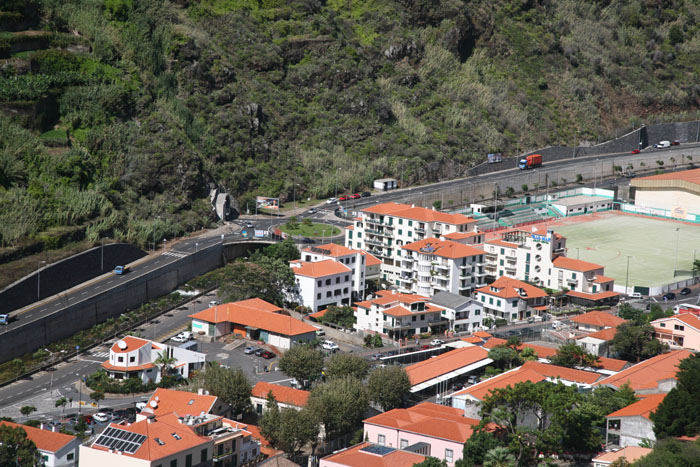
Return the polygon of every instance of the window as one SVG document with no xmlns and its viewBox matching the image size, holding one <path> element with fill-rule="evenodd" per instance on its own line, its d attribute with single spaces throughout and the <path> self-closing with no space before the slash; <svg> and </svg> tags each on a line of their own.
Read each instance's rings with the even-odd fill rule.
<svg viewBox="0 0 700 467">
<path fill-rule="evenodd" d="M 496 306 L 499 307 L 501 306 L 501 301 L 499 300 L 496 301 Z"/>
<path fill-rule="evenodd" d="M 416 315 L 412 316 L 412 321 L 415 322 L 416 320 L 416 316 L 414 316 Z"/>
<path fill-rule="evenodd" d="M 379 434 L 378 437 L 378 444 L 381 445 L 385 445 L 386 440 L 385 435 L 381 434 Z"/>
<path fill-rule="evenodd" d="M 122 362 L 124 361 L 124 357 L 120 356 L 117 358 L 118 362 Z"/>
<path fill-rule="evenodd" d="M 187 454 L 186 456 L 185 463 L 185 467 L 192 467 L 192 454 Z"/>
<path fill-rule="evenodd" d="M 347 294 L 349 290 L 347 287 L 343 289 L 343 293 L 346 293 Z"/>
<path fill-rule="evenodd" d="M 258 414 L 262 414 L 263 409 L 263 405 L 259 403 L 257 403 L 256 406 L 256 413 Z"/>
<path fill-rule="evenodd" d="M 403 221 L 400 217 L 398 220 L 398 224 L 401 225 L 403 224 Z"/>
<path fill-rule="evenodd" d="M 517 299 L 513 301 L 512 304 L 513 307 L 517 307 L 518 302 Z"/>
<path fill-rule="evenodd" d="M 317 293 L 317 299 L 321 299 L 322 295 L 321 293 Z"/>
<path fill-rule="evenodd" d="M 449 449 L 445 449 L 445 460 L 449 463 L 451 463 L 453 459 L 453 450 Z"/>
<path fill-rule="evenodd" d="M 200 462 L 206 462 L 207 460 L 207 450 L 206 448 L 201 450 L 201 457 Z"/>
<path fill-rule="evenodd" d="M 331 283 L 331 279 L 326 279 L 325 284 L 326 285 L 330 285 Z"/>
<path fill-rule="evenodd" d="M 398 229 L 398 235 L 403 235 L 402 229 Z"/>
<path fill-rule="evenodd" d="M 348 282 L 350 277 L 351 276 L 347 275 L 345 277 L 345 282 Z"/>
<path fill-rule="evenodd" d="M 336 284 L 340 283 L 340 277 L 336 277 Z"/>
<path fill-rule="evenodd" d="M 684 326 L 680 325 L 674 325 L 674 330 L 682 331 L 684 330 Z"/>
<path fill-rule="evenodd" d="M 609 420 L 608 421 L 608 429 L 611 430 L 619 430 L 620 428 L 620 419 L 611 419 Z"/>
<path fill-rule="evenodd" d="M 130 356 L 129 361 L 130 363 L 134 363 L 135 361 L 135 356 Z"/>
<path fill-rule="evenodd" d="M 326 293 L 326 297 L 328 298 L 332 296 L 332 292 L 331 291 L 327 291 Z"/>
<path fill-rule="evenodd" d="M 572 279 L 576 279 L 576 273 L 572 273 Z"/>
<path fill-rule="evenodd" d="M 320 287 L 322 286 L 322 281 L 320 280 L 317 281 L 317 286 Z"/>
<path fill-rule="evenodd" d="M 413 236 L 413 231 L 408 231 L 408 236 L 411 237 Z"/>
<path fill-rule="evenodd" d="M 660 328 L 661 327 L 665 327 L 665 323 L 659 323 Z"/>
<path fill-rule="evenodd" d="M 504 259 L 500 259 L 499 263 L 502 267 L 504 264 Z"/>
<path fill-rule="evenodd" d="M 401 439 L 400 442 L 400 449 L 405 449 L 408 445 L 408 440 L 406 439 Z"/>
<path fill-rule="evenodd" d="M 489 304 L 492 305 L 493 305 L 493 298 L 491 297 L 489 297 Z"/>
<path fill-rule="evenodd" d="M 74 458 L 74 453 L 69 453 L 67 456 L 67 460 L 73 460 Z"/>
<path fill-rule="evenodd" d="M 177 467 L 177 459 L 174 459 L 170 461 L 170 467 Z"/>
<path fill-rule="evenodd" d="M 500 254 L 503 254 L 501 255 L 505 254 L 505 249 L 503 248 L 500 249 Z"/>
<path fill-rule="evenodd" d="M 348 232 L 348 237 L 351 238 L 352 238 L 353 234 L 353 232 L 354 231 L 350 230 Z"/>
<path fill-rule="evenodd" d="M 413 224 L 412 220 L 409 220 L 408 223 L 409 226 L 412 226 Z"/>
</svg>

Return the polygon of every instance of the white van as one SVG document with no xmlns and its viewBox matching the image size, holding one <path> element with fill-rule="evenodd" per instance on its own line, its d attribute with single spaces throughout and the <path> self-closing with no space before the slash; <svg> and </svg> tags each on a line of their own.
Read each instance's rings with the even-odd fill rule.
<svg viewBox="0 0 700 467">
<path fill-rule="evenodd" d="M 643 298 L 642 294 L 639 292 L 633 292 L 633 293 L 629 295 L 629 297 L 635 299 L 639 299 Z"/>
<path fill-rule="evenodd" d="M 671 146 L 671 142 L 669 141 L 660 141 L 659 143 L 655 144 L 655 148 L 668 148 Z"/>
<path fill-rule="evenodd" d="M 209 302 L 209 307 L 213 307 L 219 305 L 219 302 L 217 300 L 213 300 Z"/>
</svg>

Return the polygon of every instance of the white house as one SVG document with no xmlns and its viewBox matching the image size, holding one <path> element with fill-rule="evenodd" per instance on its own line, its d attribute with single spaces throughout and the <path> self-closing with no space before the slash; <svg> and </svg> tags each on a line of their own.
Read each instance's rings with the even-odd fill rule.
<svg viewBox="0 0 700 467">
<path fill-rule="evenodd" d="M 447 319 L 442 317 L 442 309 L 430 304 L 428 297 L 411 294 L 403 294 L 398 292 L 385 290 L 377 292 L 376 297 L 360 302 L 355 303 L 356 307 L 355 313 L 356 319 L 355 329 L 385 334 L 393 339 L 400 339 L 423 333 L 446 330 L 448 323 Z"/>
<path fill-rule="evenodd" d="M 486 274 L 483 268 L 483 250 L 450 240 L 440 240 L 436 238 L 427 238 L 402 246 L 403 251 L 400 263 L 399 291 L 406 293 L 418 293 L 427 296 L 431 296 L 439 292 L 448 292 L 459 295 L 469 296 L 475 288 L 486 285 L 485 278 Z"/>
<path fill-rule="evenodd" d="M 38 450 L 41 463 L 36 465 L 41 465 L 47 467 L 70 467 L 78 465 L 79 449 L 81 442 L 77 437 L 66 434 L 19 424 L 7 421 L 0 421 L 0 426 L 6 426 L 14 428 L 19 428 L 25 431 L 28 439 L 34 442 Z"/>
<path fill-rule="evenodd" d="M 295 276 L 298 291 L 302 305 L 316 311 L 327 308 L 329 306 L 342 306 L 351 304 L 352 294 L 353 272 L 350 267 L 334 259 L 328 259 L 314 262 L 291 261 L 290 265 Z"/>
<path fill-rule="evenodd" d="M 300 263 L 317 262 L 331 260 L 336 261 L 348 267 L 352 273 L 350 288 L 353 300 L 364 299 L 366 272 L 366 253 L 361 250 L 355 250 L 333 243 L 305 248 L 301 251 Z"/>
<path fill-rule="evenodd" d="M 482 303 L 486 315 L 494 319 L 504 319 L 509 323 L 525 320 L 531 317 L 539 316 L 546 308 L 546 300 L 547 294 L 541 289 L 521 281 L 507 277 L 501 277 L 494 282 L 477 290 L 476 295 L 477 300 Z"/>
<path fill-rule="evenodd" d="M 638 401 L 612 413 L 607 416 L 606 435 L 606 448 L 617 447 L 638 446 L 645 442 L 649 442 L 653 444 L 656 440 L 653 428 L 654 424 L 650 418 L 650 414 L 655 411 L 668 394 L 662 393 L 644 396 Z"/>
<path fill-rule="evenodd" d="M 300 410 L 306 406 L 310 393 L 309 391 L 297 389 L 287 386 L 260 381 L 256 383 L 251 392 L 251 401 L 254 409 L 257 414 L 262 414 L 266 407 L 269 393 L 272 393 L 280 409 L 287 408 L 292 408 L 296 410 Z"/>
<path fill-rule="evenodd" d="M 435 306 L 443 309 L 442 316 L 449 321 L 449 330 L 456 331 L 479 331 L 482 327 L 483 311 L 483 307 L 482 303 L 474 299 L 447 292 L 440 292 L 430 297 L 430 303 Z"/>
<path fill-rule="evenodd" d="M 101 364 L 102 368 L 106 370 L 109 376 L 115 379 L 125 379 L 137 377 L 144 383 L 151 381 L 157 383 L 161 380 L 161 370 L 155 362 L 162 355 L 176 360 L 170 367 L 170 374 L 176 373 L 184 378 L 188 378 L 191 372 L 204 366 L 207 354 L 131 336 L 126 336 L 111 346 L 109 359 Z"/>
<path fill-rule="evenodd" d="M 391 202 L 374 205 L 361 211 L 359 218 L 354 219 L 353 225 L 345 229 L 345 244 L 348 248 L 363 249 L 381 260 L 381 279 L 388 281 L 396 286 L 400 286 L 401 264 L 403 252 L 402 247 L 407 244 L 427 238 L 438 238 L 442 235 L 457 232 L 465 233 L 471 231 L 470 226 L 475 225 L 476 221 L 470 217 L 459 214 L 449 214 L 431 209 L 404 204 Z"/>
</svg>

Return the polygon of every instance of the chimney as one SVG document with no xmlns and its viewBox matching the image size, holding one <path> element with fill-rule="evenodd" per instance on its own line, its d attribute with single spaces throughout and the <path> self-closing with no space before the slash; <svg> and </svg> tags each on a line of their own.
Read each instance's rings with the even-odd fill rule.
<svg viewBox="0 0 700 467">
<path fill-rule="evenodd" d="M 52 433 L 53 432 L 54 432 L 58 431 L 56 430 L 56 426 L 54 424 L 51 428 Z"/>
<path fill-rule="evenodd" d="M 204 389 L 202 388 L 198 388 L 198 392 L 197 390 L 198 395 L 204 395 Z"/>
<path fill-rule="evenodd" d="M 411 207 L 414 208 L 415 208 L 415 204 L 412 204 Z"/>
<path fill-rule="evenodd" d="M 435 206 L 432 206 L 432 210 L 435 211 L 436 211 Z"/>
<path fill-rule="evenodd" d="M 46 425 L 44 423 L 40 423 L 40 429 L 44 430 L 45 428 L 46 430 Z"/>
</svg>

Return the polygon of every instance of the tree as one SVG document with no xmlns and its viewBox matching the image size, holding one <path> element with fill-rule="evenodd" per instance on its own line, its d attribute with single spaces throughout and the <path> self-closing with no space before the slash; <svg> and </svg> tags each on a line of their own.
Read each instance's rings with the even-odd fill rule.
<svg viewBox="0 0 700 467">
<path fill-rule="evenodd" d="M 324 323 L 332 323 L 352 330 L 354 324 L 356 323 L 356 319 L 353 308 L 349 306 L 344 306 L 340 307 L 331 305 L 327 308 L 326 313 L 318 320 Z"/>
<path fill-rule="evenodd" d="M 231 407 L 234 414 L 246 414 L 250 412 L 252 408 L 252 404 L 250 400 L 252 389 L 251 385 L 244 372 L 240 368 L 233 370 L 227 369 L 222 367 L 215 362 L 208 362 L 204 374 L 204 388 L 212 394 L 220 398 Z"/>
<path fill-rule="evenodd" d="M 633 307 L 627 303 L 619 305 L 618 309 L 618 313 L 620 317 L 626 320 L 635 322 L 636 323 L 643 323 L 647 322 L 643 311 Z"/>
<path fill-rule="evenodd" d="M 523 192 L 527 192 L 529 189 L 528 185 L 527 184 L 523 184 L 522 183 L 521 188 Z"/>
<path fill-rule="evenodd" d="M 538 360 L 538 355 L 536 351 L 531 347 L 524 347 L 520 353 L 520 358 L 521 358 L 526 361 L 531 361 Z"/>
<path fill-rule="evenodd" d="M 292 455 L 298 454 L 308 443 L 316 440 L 320 430 L 320 425 L 314 413 L 307 409 L 298 410 L 291 408 L 285 408 L 281 410 L 275 408 L 266 412 L 263 416 L 261 423 L 261 432 L 274 448 L 282 450 Z"/>
<path fill-rule="evenodd" d="M 265 410 L 260 418 L 259 427 L 260 425 L 260 431 L 263 436 L 272 446 L 276 446 L 279 442 L 277 438 L 277 432 L 280 422 L 280 411 L 279 406 L 273 393 L 269 391 L 267 398 Z"/>
<path fill-rule="evenodd" d="M 634 467 L 681 466 L 697 467 L 700 457 L 700 447 L 697 442 L 685 442 L 670 438 L 657 441 L 652 452 L 634 463 Z"/>
<path fill-rule="evenodd" d="M 171 356 L 168 356 L 167 352 L 168 351 L 164 350 L 158 354 L 157 358 L 153 362 L 155 365 L 160 367 L 161 379 L 166 377 L 172 365 L 176 363 L 177 359 Z"/>
<path fill-rule="evenodd" d="M 441 200 L 437 200 L 433 202 L 432 205 L 436 210 L 440 210 L 442 207 L 442 202 Z"/>
<path fill-rule="evenodd" d="M 403 401 L 403 397 L 407 394 L 411 386 L 410 380 L 404 368 L 395 365 L 391 365 L 386 367 L 374 369 L 369 375 L 368 386 L 369 395 L 370 399 L 381 407 L 385 411 L 400 407 Z"/>
<path fill-rule="evenodd" d="M 20 413 L 23 415 L 28 417 L 30 414 L 38 410 L 37 409 L 35 406 L 28 405 L 26 406 L 22 406 L 20 409 Z"/>
<path fill-rule="evenodd" d="M 423 461 L 419 463 L 413 465 L 413 467 L 447 467 L 447 463 L 445 459 L 441 460 L 435 457 L 430 456 Z"/>
<path fill-rule="evenodd" d="M 349 376 L 362 380 L 366 377 L 369 371 L 369 362 L 360 356 L 349 354 L 341 354 L 337 353 L 332 355 L 326 364 L 325 375 L 327 379 Z"/>
<path fill-rule="evenodd" d="M 237 301 L 252 298 L 259 298 L 280 306 L 284 306 L 288 298 L 296 286 L 294 274 L 288 264 L 278 259 L 272 259 L 262 255 L 255 263 L 249 262 L 237 261 L 225 267 L 222 277 L 222 282 L 219 290 L 222 297 L 227 301 Z"/>
<path fill-rule="evenodd" d="M 679 362 L 679 369 L 677 373 L 677 384 L 664 399 L 655 412 L 651 414 L 651 419 L 654 423 L 654 429 L 657 439 L 674 436 L 693 436 L 700 433 L 700 392 L 698 388 L 700 384 L 700 356 L 695 354 Z"/>
<path fill-rule="evenodd" d="M 39 453 L 34 442 L 27 438 L 26 431 L 20 427 L 15 427 L 3 425 L 0 428 L 0 465 L 6 466 L 25 467 L 33 467 L 39 463 Z"/>
<path fill-rule="evenodd" d="M 515 191 L 513 187 L 509 186 L 506 189 L 505 193 L 506 197 L 510 197 L 513 196 L 514 192 Z"/>
<path fill-rule="evenodd" d="M 483 466 L 486 467 L 510 467 L 515 465 L 515 456 L 509 452 L 507 448 L 503 446 L 497 446 L 488 451 L 485 456 Z"/>
<path fill-rule="evenodd" d="M 91 393 L 90 394 L 90 398 L 96 403 L 98 408 L 99 408 L 99 401 L 104 400 L 105 396 L 104 392 L 99 391 L 95 391 Z"/>
<path fill-rule="evenodd" d="M 584 348 L 574 343 L 562 345 L 558 350 L 556 354 L 551 358 L 551 363 L 557 365 L 572 368 L 577 366 L 594 367 L 598 365 L 600 359 L 596 355 L 586 352 Z"/>
<path fill-rule="evenodd" d="M 333 439 L 346 434 L 352 433 L 361 422 L 368 407 L 368 400 L 367 391 L 359 380 L 349 377 L 334 379 L 316 386 L 311 392 L 307 405 L 308 410 L 317 415 L 320 422 L 324 425 L 328 439 Z"/>
<path fill-rule="evenodd" d="M 279 260 L 285 263 L 301 258 L 299 250 L 291 237 L 288 237 L 281 242 L 273 244 L 259 250 L 256 250 L 250 257 L 250 262 L 257 263 L 262 256 L 275 260 Z"/>
<path fill-rule="evenodd" d="M 494 433 L 485 430 L 486 423 L 480 423 L 475 429 L 471 437 L 467 439 L 463 449 L 463 460 L 464 467 L 470 467 L 473 465 L 479 465 L 483 464 L 486 454 L 492 449 L 500 445 L 500 441 L 492 434 Z M 455 467 L 462 467 L 460 464 Z"/>
<path fill-rule="evenodd" d="M 8 366 L 13 374 L 15 378 L 15 380 L 19 378 L 19 376 L 23 373 L 25 369 L 25 365 L 23 361 L 18 358 L 14 358 L 16 359 L 11 360 Z"/>
<path fill-rule="evenodd" d="M 68 403 L 68 400 L 65 398 L 67 397 L 61 397 L 55 401 L 55 407 L 61 407 L 62 409 L 62 414 L 63 414 L 65 407 Z"/>
<path fill-rule="evenodd" d="M 318 350 L 306 345 L 295 345 L 287 351 L 279 361 L 279 367 L 284 373 L 300 382 L 307 381 L 314 381 L 320 377 L 324 364 L 322 353 Z"/>
<path fill-rule="evenodd" d="M 634 322 L 626 322 L 620 324 L 614 337 L 612 343 L 612 347 L 623 358 L 629 361 L 638 362 L 643 359 L 647 359 L 660 354 L 668 350 L 668 345 L 657 340 L 654 336 L 654 328 L 648 324 L 638 324 Z"/>
<path fill-rule="evenodd" d="M 488 355 L 494 362 L 496 366 L 502 369 L 509 369 L 514 367 L 523 363 L 518 351 L 511 348 L 505 345 L 498 345 L 490 350 Z"/>
</svg>

